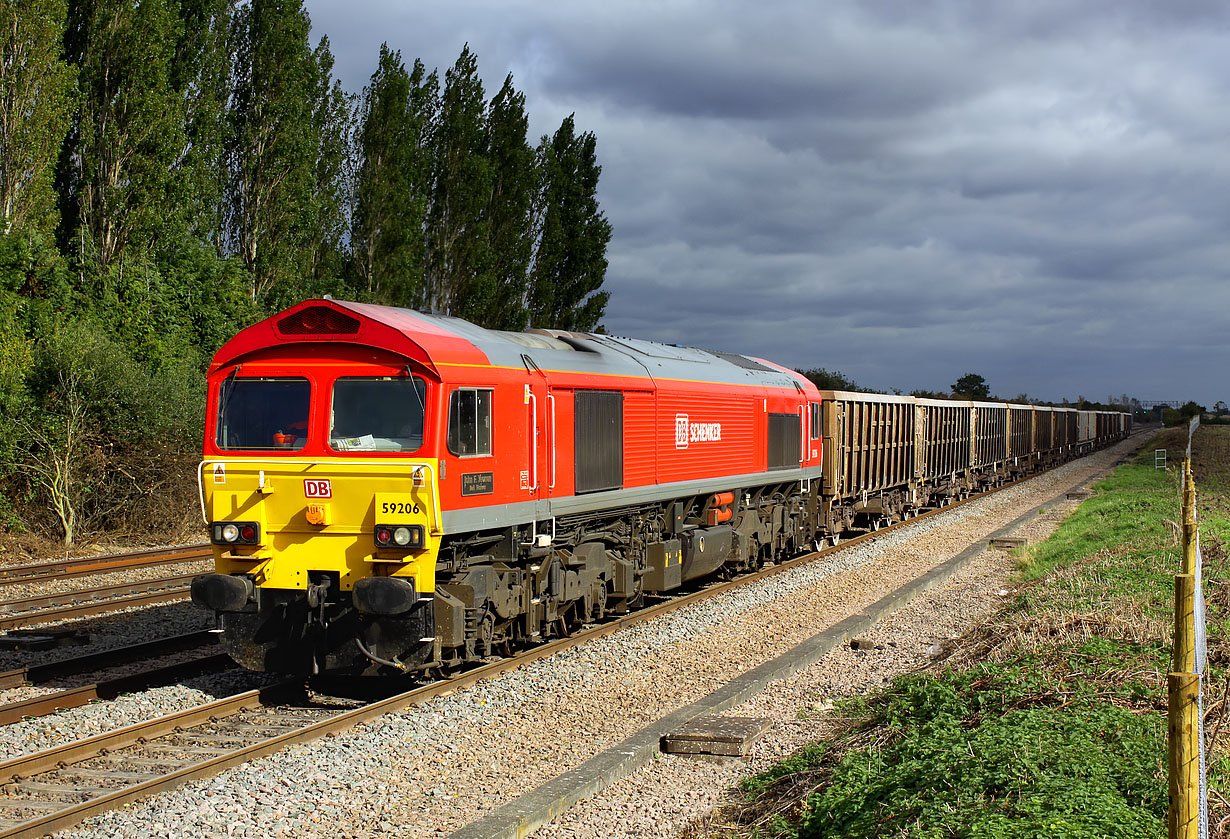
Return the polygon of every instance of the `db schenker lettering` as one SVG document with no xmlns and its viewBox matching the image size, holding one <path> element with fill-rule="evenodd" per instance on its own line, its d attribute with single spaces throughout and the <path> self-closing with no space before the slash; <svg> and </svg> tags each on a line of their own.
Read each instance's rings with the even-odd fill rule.
<svg viewBox="0 0 1230 839">
<path fill-rule="evenodd" d="M 689 431 L 689 438 L 691 442 L 721 441 L 721 423 L 691 423 Z"/>
</svg>

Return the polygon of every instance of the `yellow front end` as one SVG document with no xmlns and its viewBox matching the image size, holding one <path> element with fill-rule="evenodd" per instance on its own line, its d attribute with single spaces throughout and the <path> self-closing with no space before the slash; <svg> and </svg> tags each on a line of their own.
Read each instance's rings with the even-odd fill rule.
<svg viewBox="0 0 1230 839">
<path fill-rule="evenodd" d="M 216 569 L 221 574 L 250 574 L 256 586 L 278 589 L 307 589 L 310 572 L 336 572 L 342 591 L 350 591 L 357 579 L 370 576 L 394 576 L 412 578 L 419 593 L 434 593 L 436 559 L 440 538 L 435 460 L 359 461 L 341 458 L 315 461 L 243 458 L 202 462 L 201 484 L 204 510 L 207 522 L 250 521 L 260 524 L 260 543 L 255 546 L 214 546 Z M 377 548 L 373 537 L 376 525 L 421 525 L 424 535 L 422 548 Z"/>
<path fill-rule="evenodd" d="M 240 663 L 254 670 L 303 673 L 360 668 L 376 672 L 392 667 L 404 670 L 425 664 L 433 655 L 434 625 L 432 599 L 440 540 L 437 463 L 434 459 L 373 459 L 333 458 L 314 460 L 248 457 L 205 460 L 200 466 L 201 499 L 214 547 L 216 573 L 194 582 L 194 601 L 217 611 L 226 650 Z M 377 545 L 378 530 L 387 544 Z"/>
</svg>

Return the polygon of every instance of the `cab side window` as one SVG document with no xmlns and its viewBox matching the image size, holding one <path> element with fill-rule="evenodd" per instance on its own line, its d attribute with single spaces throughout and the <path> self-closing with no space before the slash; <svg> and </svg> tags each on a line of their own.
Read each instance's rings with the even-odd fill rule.
<svg viewBox="0 0 1230 839">
<path fill-rule="evenodd" d="M 822 425 L 821 420 L 821 404 L 816 402 L 810 403 L 811 413 L 810 417 L 811 433 L 811 439 L 816 440 L 821 439 L 821 429 Z"/>
<path fill-rule="evenodd" d="M 491 389 L 464 388 L 453 391 L 450 397 L 447 442 L 450 453 L 460 456 L 479 456 L 490 455 L 492 450 Z"/>
</svg>

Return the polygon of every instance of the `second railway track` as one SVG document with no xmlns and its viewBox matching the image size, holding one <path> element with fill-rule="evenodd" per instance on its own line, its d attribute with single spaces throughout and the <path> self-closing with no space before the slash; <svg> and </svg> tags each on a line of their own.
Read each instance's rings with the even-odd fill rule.
<svg viewBox="0 0 1230 839">
<path fill-rule="evenodd" d="M 212 555 L 207 545 L 187 545 L 100 556 L 57 560 L 0 567 L 0 587 L 6 595 L 0 602 L 0 631 L 102 614 L 129 608 L 187 600 L 190 582 L 194 574 L 181 572 L 155 577 L 148 574 L 161 568 L 176 569 L 208 562 Z M 89 582 L 91 577 L 111 577 L 111 583 L 97 586 L 64 586 L 65 581 Z"/>
<path fill-rule="evenodd" d="M 59 580 L 153 567 L 198 562 L 209 559 L 212 555 L 208 544 L 200 544 L 149 549 L 124 553 L 0 566 L 0 587 L 18 584 Z"/>
<path fill-rule="evenodd" d="M 123 609 L 186 600 L 189 595 L 189 586 L 195 574 L 186 574 L 152 579 L 136 582 L 86 588 L 65 592 L 0 601 L 0 631 L 21 627 L 106 613 Z"/>
</svg>

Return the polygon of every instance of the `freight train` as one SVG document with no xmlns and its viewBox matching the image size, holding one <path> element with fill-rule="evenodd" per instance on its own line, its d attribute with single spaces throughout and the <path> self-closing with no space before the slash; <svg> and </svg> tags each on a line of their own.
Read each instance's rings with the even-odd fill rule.
<svg viewBox="0 0 1230 839">
<path fill-rule="evenodd" d="M 304 302 L 239 333 L 216 353 L 209 370 L 204 458 L 198 472 L 202 509 L 215 555 L 215 572 L 193 580 L 192 601 L 216 614 L 224 650 L 248 669 L 288 673 L 437 674 L 635 608 L 647 594 L 662 594 L 703 578 L 732 575 L 833 542 L 852 531 L 868 531 L 1114 442 L 1130 431 L 1129 414 L 818 390 L 802 375 L 759 358 L 604 335 L 543 330 L 514 333 L 483 329 L 457 318 L 324 298 Z"/>
</svg>

